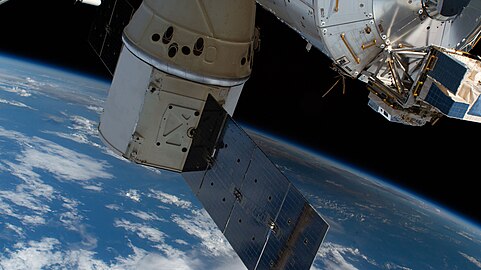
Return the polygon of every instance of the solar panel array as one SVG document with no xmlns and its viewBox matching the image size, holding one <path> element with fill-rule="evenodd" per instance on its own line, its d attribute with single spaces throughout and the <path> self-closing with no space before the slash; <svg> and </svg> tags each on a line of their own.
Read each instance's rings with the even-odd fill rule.
<svg viewBox="0 0 481 270">
<path fill-rule="evenodd" d="M 459 87 L 464 78 L 464 77 L 467 72 L 467 67 L 461 62 L 456 60 L 447 54 L 439 51 L 436 55 L 437 59 L 433 70 L 429 71 L 428 75 L 433 78 L 448 89 L 452 94 L 456 95 Z"/>
<path fill-rule="evenodd" d="M 202 116 L 194 138 L 192 153 L 188 156 L 183 176 L 212 218 L 248 269 L 309 269 L 328 230 L 328 225 L 317 213 L 302 195 L 255 143 L 225 112 L 210 95 L 206 105 L 208 113 Z M 216 130 L 221 130 L 220 136 L 214 143 L 209 134 Z M 199 157 L 203 157 L 204 162 L 199 162 Z M 203 166 L 205 170 L 194 170 Z M 216 114 L 214 108 L 218 106 Z"/>
<path fill-rule="evenodd" d="M 437 85 L 433 83 L 425 99 L 425 101 L 437 108 L 443 113 L 451 117 L 456 118 L 463 119 L 466 114 L 469 107 L 469 104 L 458 102 L 455 101 L 448 96 L 443 93 Z"/>
</svg>

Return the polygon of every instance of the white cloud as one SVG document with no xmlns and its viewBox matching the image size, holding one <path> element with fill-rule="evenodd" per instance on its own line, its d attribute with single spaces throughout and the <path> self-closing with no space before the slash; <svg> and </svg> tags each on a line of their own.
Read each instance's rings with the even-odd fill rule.
<svg viewBox="0 0 481 270">
<path fill-rule="evenodd" d="M 24 172 L 34 174 L 34 169 L 39 169 L 50 172 L 58 179 L 65 180 L 89 180 L 102 178 L 109 179 L 114 176 L 106 171 L 108 166 L 105 161 L 97 160 L 86 155 L 74 151 L 55 143 L 41 138 L 35 137 L 30 138 L 21 133 L 13 131 L 6 130 L 0 126 L 0 137 L 3 137 L 14 140 L 23 147 L 20 154 L 17 155 L 16 159 Z"/>
<path fill-rule="evenodd" d="M 42 225 L 46 224 L 46 220 L 43 217 L 34 215 L 20 215 L 20 218 L 24 223 L 36 226 L 41 225 Z"/>
<path fill-rule="evenodd" d="M 138 269 L 149 270 L 168 270 L 173 269 L 180 270 L 184 270 L 203 269 L 202 265 L 198 259 L 192 258 L 187 258 L 182 256 L 174 257 L 163 256 L 159 254 L 146 252 L 147 251 L 135 247 L 131 245 L 134 253 L 126 258 L 117 258 L 118 262 L 109 269 L 116 270 L 134 270 Z"/>
<path fill-rule="evenodd" d="M 14 232 L 18 235 L 18 236 L 23 237 L 25 236 L 23 228 L 19 227 L 9 223 L 7 223 L 5 224 L 5 228 L 6 228 L 13 231 Z"/>
<path fill-rule="evenodd" d="M 10 88 L 0 88 L 3 90 L 7 92 L 14 93 L 18 94 L 18 95 L 23 97 L 27 97 L 31 96 L 31 93 L 25 89 L 15 85 L 16 86 L 14 86 Z"/>
<path fill-rule="evenodd" d="M 39 178 L 40 176 L 34 172 L 16 164 L 9 162 L 5 162 L 5 169 L 14 176 L 18 177 L 22 182 L 13 189 L 11 190 L 0 190 L 0 212 L 1 214 L 13 217 L 19 220 L 24 224 L 31 225 L 38 225 L 45 224 L 45 220 L 42 216 L 50 212 L 50 208 L 46 202 L 50 202 L 54 197 L 55 191 L 52 187 L 43 183 Z M 6 203 L 8 200 L 9 204 Z"/>
<path fill-rule="evenodd" d="M 104 147 L 98 144 L 88 139 L 87 135 L 79 133 L 71 133 L 73 134 L 60 132 L 45 131 L 41 131 L 46 134 L 51 134 L 61 138 L 67 139 L 81 144 L 86 144 L 91 145 L 98 148 L 101 148 Z"/>
<path fill-rule="evenodd" d="M 2 163 L 1 159 L 0 161 L 0 171 L 7 171 L 8 170 L 6 166 L 3 164 Z M 0 142 L 1 144 L 1 140 Z"/>
<path fill-rule="evenodd" d="M 169 245 L 165 242 L 166 234 L 160 231 L 145 224 L 132 222 L 124 219 L 118 219 L 114 221 L 114 226 L 119 227 L 136 234 L 139 238 L 146 239 L 154 243 L 153 247 L 161 251 L 166 255 L 171 258 L 175 258 L 186 257 L 186 255 L 183 251 L 176 249 Z"/>
<path fill-rule="evenodd" d="M 57 239 L 53 238 L 44 238 L 39 241 L 30 241 L 26 243 L 20 242 L 15 245 L 15 250 L 6 250 L 0 254 L 0 269 L 32 270 L 49 269 L 115 270 L 135 270 L 139 269 L 148 270 L 172 270 L 170 269 L 182 270 L 205 269 L 198 259 L 181 256 L 176 257 L 170 256 L 166 256 L 156 253 L 146 251 L 129 244 L 132 250 L 131 254 L 125 257 L 116 257 L 112 262 L 105 262 L 96 258 L 96 252 L 80 249 L 65 249 Z"/>
<path fill-rule="evenodd" d="M 161 244 L 154 245 L 153 247 L 161 251 L 169 257 L 186 257 L 186 256 L 185 252 L 182 251 L 174 248 L 171 246 L 165 243 L 161 243 Z"/>
<path fill-rule="evenodd" d="M 123 219 L 117 219 L 113 222 L 115 227 L 120 227 L 128 231 L 135 233 L 138 237 L 149 240 L 149 241 L 159 243 L 164 243 L 165 235 L 164 233 L 156 229 L 140 223 L 136 223 Z"/>
<path fill-rule="evenodd" d="M 39 198 L 43 198 L 49 201 L 53 198 L 55 192 L 53 187 L 44 183 L 40 179 L 40 175 L 35 172 L 31 169 L 21 164 L 16 164 L 6 160 L 5 165 L 6 165 L 5 169 L 12 175 L 17 177 L 25 183 L 16 186 L 16 193 L 21 193 L 35 197 Z"/>
<path fill-rule="evenodd" d="M 317 254 L 316 263 L 321 262 L 326 270 L 357 270 L 359 269 L 347 261 L 346 257 L 354 258 L 357 260 L 363 260 L 377 267 L 377 263 L 363 255 L 357 248 L 352 248 L 346 247 L 330 242 L 324 242 L 319 250 Z"/>
<path fill-rule="evenodd" d="M 34 138 L 34 141 L 38 143 L 32 148 L 23 149 L 21 157 L 16 159 L 32 169 L 37 168 L 50 172 L 55 178 L 63 180 L 89 180 L 102 178 L 107 180 L 114 177 L 106 171 L 107 163 L 103 161 L 96 160 L 88 156 L 71 150 L 52 142 L 38 138 Z"/>
<path fill-rule="evenodd" d="M 232 248 L 220 231 L 216 225 L 208 215 L 206 211 L 203 209 L 201 210 L 192 210 L 192 215 L 186 215 L 182 217 L 178 215 L 172 215 L 172 221 L 174 222 L 185 231 L 189 234 L 200 239 L 201 241 L 201 245 L 206 248 L 205 252 L 214 256 L 223 256 L 232 257 L 237 256 Z"/>
<path fill-rule="evenodd" d="M 389 270 L 412 270 L 414 269 L 410 268 L 399 265 L 396 264 L 391 262 L 390 262 L 383 264 L 384 268 L 385 268 Z"/>
<path fill-rule="evenodd" d="M 214 267 L 213 270 L 223 270 L 227 269 L 232 270 L 245 270 L 247 269 L 240 259 L 241 258 L 235 257 L 231 258 L 228 258 L 221 261 L 219 266 Z"/>
<path fill-rule="evenodd" d="M 21 192 L 9 191 L 0 191 L 0 197 L 4 200 L 8 200 L 12 203 L 18 206 L 27 208 L 35 212 L 38 212 L 43 214 L 49 212 L 50 208 L 46 205 L 44 204 L 34 196 L 32 196 L 29 194 Z"/>
<path fill-rule="evenodd" d="M 127 191 L 124 195 L 130 199 L 136 202 L 140 202 L 140 195 L 138 190 L 131 189 Z"/>
<path fill-rule="evenodd" d="M 26 244 L 21 243 L 17 243 L 16 246 L 19 250 L 15 251 L 8 251 L 4 253 L 11 255 L 6 259 L 4 255 L 0 256 L 0 266 L 4 269 L 13 269 L 22 270 L 20 269 L 39 270 L 44 268 L 47 266 L 53 266 L 57 262 L 63 262 L 61 252 L 53 251 L 53 247 L 59 244 L 58 240 L 51 238 L 45 238 L 39 242 L 31 241 Z"/>
<path fill-rule="evenodd" d="M 148 170 L 158 175 L 164 175 L 163 180 L 164 181 L 168 179 L 170 179 L 166 177 L 174 175 L 174 177 L 179 175 L 178 174 L 178 173 L 171 172 L 167 171 L 163 171 L 160 169 L 155 168 L 153 167 L 140 164 L 140 166 L 144 168 L 146 170 Z M 128 160 L 124 158 L 122 158 L 125 160 Z M 115 154 L 118 156 L 120 155 Z"/>
<path fill-rule="evenodd" d="M 0 127 L 0 138 L 5 138 L 14 141 L 21 149 L 14 152 L 16 161 L 4 161 L 3 169 L 22 182 L 8 190 L 0 190 L 0 213 L 20 220 L 23 224 L 36 226 L 45 224 L 47 219 L 52 219 L 47 215 L 52 212 L 50 206 L 53 201 L 60 201 L 65 211 L 55 212 L 55 218 L 68 229 L 78 232 L 82 237 L 85 246 L 95 246 L 95 241 L 86 231 L 81 224 L 83 218 L 77 209 L 78 202 L 63 196 L 51 186 L 46 184 L 42 180 L 42 176 L 39 171 L 42 170 L 48 172 L 59 180 L 76 180 L 87 188 L 98 190 L 97 185 L 90 184 L 92 180 L 112 178 L 111 174 L 106 171 L 107 163 L 76 152 L 50 141 L 36 137 L 30 138 L 20 132 L 10 131 Z"/>
<path fill-rule="evenodd" d="M 149 213 L 142 211 L 139 210 L 135 211 L 127 211 L 126 213 L 130 214 L 139 218 L 146 221 L 165 221 L 165 219 L 159 217 L 153 213 Z"/>
<path fill-rule="evenodd" d="M 11 101 L 3 99 L 0 99 L 0 103 L 1 103 L 17 107 L 24 108 L 33 109 L 33 108 L 23 103 L 16 101 Z"/>
<path fill-rule="evenodd" d="M 162 203 L 167 204 L 173 205 L 184 209 L 189 209 L 192 207 L 192 203 L 188 201 L 182 199 L 174 195 L 169 194 L 158 190 L 150 189 L 151 194 L 149 194 L 149 197 L 152 197 L 161 201 Z"/>
<path fill-rule="evenodd" d="M 481 269 L 481 261 L 480 261 L 473 257 L 461 252 L 459 252 L 462 256 L 472 263 L 476 266 Z"/>
<path fill-rule="evenodd" d="M 66 133 L 57 133 L 58 136 L 69 139 L 75 141 L 79 143 L 88 144 L 98 148 L 104 148 L 104 146 L 96 143 L 91 138 L 98 138 L 99 136 L 97 128 L 98 124 L 97 122 L 91 120 L 81 116 L 75 115 L 71 116 L 68 116 L 70 120 L 71 125 L 67 127 L 74 132 L 70 134 Z"/>
<path fill-rule="evenodd" d="M 201 240 L 202 249 L 196 249 L 196 253 L 202 254 L 201 256 L 211 258 L 215 257 L 215 265 L 221 265 L 210 269 L 224 269 L 228 266 L 231 269 L 245 269 L 245 267 L 238 257 L 233 249 L 204 209 L 200 210 L 195 209 L 191 202 L 182 199 L 176 196 L 157 190 L 150 190 L 149 197 L 155 198 L 166 204 L 189 210 L 190 214 L 182 215 L 175 214 L 171 216 L 172 221 L 187 233 Z M 176 249 L 165 243 L 166 235 L 156 229 L 141 223 L 136 223 L 123 219 L 115 220 L 115 226 L 120 227 L 136 234 L 140 237 L 158 243 L 154 247 L 160 250 L 169 257 L 186 257 L 185 252 Z M 157 220 L 158 216 L 141 211 L 128 211 L 127 213 L 131 214 L 146 221 Z M 174 242 L 183 245 L 190 245 L 184 240 L 175 238 Z"/>
<path fill-rule="evenodd" d="M 97 126 L 98 124 L 97 122 L 93 121 L 81 116 L 75 115 L 74 115 L 70 117 L 72 124 L 69 128 L 91 136 L 98 136 Z"/>
<path fill-rule="evenodd" d="M 159 254 L 154 255 L 150 254 L 146 256 L 142 255 L 144 261 L 139 263 L 138 259 L 132 259 L 143 253 L 140 249 L 133 247 L 134 253 L 135 256 L 129 256 L 130 261 L 134 261 L 137 266 L 141 263 L 142 267 L 138 269 L 154 269 L 155 262 L 148 262 L 151 260 L 157 261 L 162 265 L 160 269 L 190 269 L 192 264 L 196 265 L 200 261 L 198 259 L 187 256 L 186 253 L 169 245 L 165 242 L 166 234 L 145 224 L 132 222 L 124 219 L 116 219 L 113 226 L 120 227 L 135 234 L 140 238 L 149 240 L 149 241 L 157 244 L 151 245 L 167 256 L 162 258 Z M 125 263 L 121 265 L 125 267 Z"/>
<path fill-rule="evenodd" d="M 81 234 L 86 232 L 82 228 L 81 221 L 85 218 L 78 212 L 78 207 L 81 203 L 74 199 L 68 198 L 61 196 L 59 196 L 62 201 L 62 207 L 66 210 L 60 213 L 59 216 L 60 221 L 64 226 L 66 228 L 70 230 L 79 232 Z"/>
<path fill-rule="evenodd" d="M 0 126 L 0 137 L 3 137 L 15 140 L 18 140 L 18 142 L 24 142 L 28 140 L 28 137 L 19 132 L 7 130 Z"/>
<path fill-rule="evenodd" d="M 113 204 L 109 204 L 104 206 L 107 208 L 115 211 L 121 210 L 121 207 L 119 205 Z"/>
<path fill-rule="evenodd" d="M 93 191 L 100 192 L 103 190 L 101 186 L 93 185 L 85 185 L 81 187 L 84 188 L 84 189 Z"/>
<path fill-rule="evenodd" d="M 90 251 L 82 250 L 66 250 L 68 251 L 58 249 L 60 243 L 57 239 L 51 238 L 44 238 L 39 241 L 30 241 L 27 243 L 18 243 L 15 245 L 17 249 L 16 251 L 7 250 L 6 254 L 0 256 L 0 267 L 4 269 L 29 270 L 52 269 L 94 269 L 98 270 L 109 269 L 109 266 L 103 262 L 94 258 L 95 253 Z"/>
<path fill-rule="evenodd" d="M 103 112 L 103 108 L 98 106 L 90 105 L 86 107 L 88 108 L 86 109 L 88 109 L 95 112 L 99 113 L 99 114 Z"/>
<path fill-rule="evenodd" d="M 66 127 L 73 131 L 69 133 L 65 132 L 41 131 L 46 134 L 50 134 L 82 144 L 86 144 L 102 149 L 106 147 L 97 143 L 91 138 L 99 138 L 97 127 L 98 123 L 84 117 L 76 115 L 70 116 L 64 113 L 62 113 L 64 116 L 69 118 L 70 124 Z"/>
<path fill-rule="evenodd" d="M 181 245 L 188 245 L 190 244 L 185 241 L 181 239 L 176 239 L 173 241 Z"/>
</svg>

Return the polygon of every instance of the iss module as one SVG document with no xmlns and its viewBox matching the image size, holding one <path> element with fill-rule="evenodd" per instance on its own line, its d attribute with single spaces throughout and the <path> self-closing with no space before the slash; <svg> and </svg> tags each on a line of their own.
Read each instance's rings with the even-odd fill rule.
<svg viewBox="0 0 481 270">
<path fill-rule="evenodd" d="M 458 119 L 481 122 L 480 77 L 481 65 L 478 57 L 467 54 L 480 38 L 481 12 L 481 0 L 475 0 L 295 0 L 259 0 L 258 2 L 301 34 L 307 41 L 325 54 L 334 62 L 335 68 L 340 74 L 346 77 L 356 78 L 366 83 L 370 93 L 369 105 L 375 110 L 391 121 L 410 125 L 419 126 L 434 121 L 443 115 Z"/>
<path fill-rule="evenodd" d="M 328 225 L 301 194 L 232 118 L 244 85 L 251 73 L 258 36 L 255 26 L 256 1 L 247 0 L 103 0 L 89 37 L 90 44 L 114 76 L 99 126 L 102 140 L 118 154 L 136 163 L 181 173 L 214 221 L 247 267 L 251 269 L 309 269 L 328 230 Z M 481 63 L 479 58 L 468 53 L 480 37 L 481 0 L 257 0 L 259 4 L 270 11 L 333 61 L 334 67 L 342 76 L 358 79 L 366 83 L 370 93 L 369 106 L 391 121 L 416 126 L 424 125 L 443 116 L 472 121 L 481 122 Z"/>
</svg>

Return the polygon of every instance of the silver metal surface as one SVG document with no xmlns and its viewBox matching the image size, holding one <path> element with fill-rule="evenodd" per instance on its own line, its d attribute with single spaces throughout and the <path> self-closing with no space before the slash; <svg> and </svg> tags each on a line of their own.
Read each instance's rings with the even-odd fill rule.
<svg viewBox="0 0 481 270">
<path fill-rule="evenodd" d="M 471 1 L 461 14 L 452 20 L 446 21 L 436 20 L 426 15 L 421 0 L 406 1 L 404 0 L 374 0 L 374 19 L 380 33 L 386 36 L 386 40 L 394 47 L 406 46 L 411 47 L 417 47 L 428 46 L 434 44 L 448 48 L 459 49 L 469 42 L 468 38 L 478 31 L 480 23 L 481 13 L 481 1 L 477 0 Z"/>
<path fill-rule="evenodd" d="M 417 47 L 427 46 L 431 44 L 440 44 L 442 40 L 445 24 L 444 22 L 434 20 L 423 14 L 424 12 L 421 0 L 406 1 L 404 0 L 374 0 L 374 19 L 379 32 L 389 41 L 387 45 L 390 45 L 395 48 L 400 46 Z"/>
<path fill-rule="evenodd" d="M 463 10 L 467 6 L 471 0 L 423 0 L 423 8 L 427 15 L 432 18 L 437 20 L 444 21 L 454 20 Z"/>
<path fill-rule="evenodd" d="M 467 51 L 471 50 L 474 45 L 479 39 L 479 34 L 481 30 L 481 0 L 472 0 L 459 16 L 451 23 L 446 25 L 445 35 L 444 35 L 442 44 L 439 45 L 449 48 L 455 47 L 455 49 Z"/>
</svg>

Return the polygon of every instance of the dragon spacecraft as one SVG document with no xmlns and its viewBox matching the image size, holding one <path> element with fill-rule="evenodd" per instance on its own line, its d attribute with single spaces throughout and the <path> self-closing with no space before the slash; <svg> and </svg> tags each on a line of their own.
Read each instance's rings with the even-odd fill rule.
<svg viewBox="0 0 481 270">
<path fill-rule="evenodd" d="M 481 36 L 481 0 L 145 0 L 85 0 L 81 2 L 99 5 L 99 16 L 94 20 L 89 37 L 90 44 L 114 76 L 100 121 L 99 132 L 104 143 L 120 155 L 136 163 L 181 173 L 184 178 L 248 269 L 309 269 L 329 228 L 328 224 L 232 118 L 244 85 L 249 78 L 254 62 L 254 52 L 259 42 L 259 33 L 255 26 L 256 5 L 265 8 L 303 37 L 310 47 L 315 47 L 332 60 L 334 69 L 345 78 L 357 79 L 365 83 L 369 92 L 369 106 L 390 121 L 419 127 L 444 116 L 481 123 L 481 62 L 479 57 L 469 53 Z"/>
</svg>

